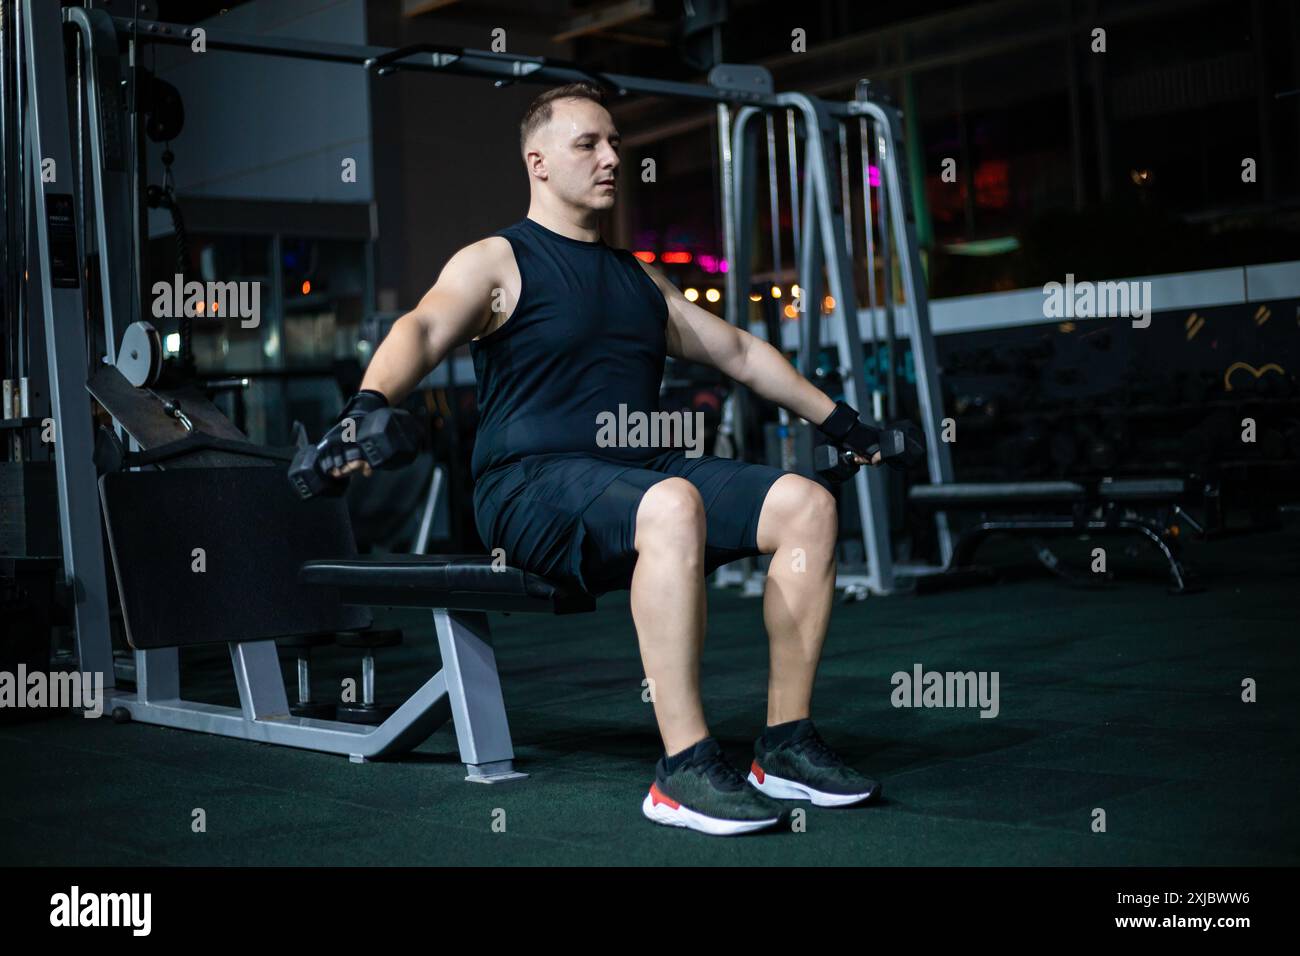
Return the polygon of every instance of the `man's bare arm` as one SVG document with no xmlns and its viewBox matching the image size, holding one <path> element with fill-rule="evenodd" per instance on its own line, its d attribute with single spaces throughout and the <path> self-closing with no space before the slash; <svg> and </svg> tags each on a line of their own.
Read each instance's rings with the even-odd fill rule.
<svg viewBox="0 0 1300 956">
<path fill-rule="evenodd" d="M 362 388 L 380 391 L 394 405 L 401 401 L 422 379 L 456 348 L 480 334 L 488 317 L 493 288 L 501 285 L 502 244 L 507 240 L 493 237 L 463 248 L 448 261 L 435 284 L 412 310 L 398 318 L 372 358 L 362 382 Z"/>
<path fill-rule="evenodd" d="M 664 294 L 668 305 L 668 347 L 670 355 L 714 367 L 764 398 L 815 424 L 823 422 L 835 407 L 834 401 L 799 374 L 781 352 L 768 343 L 735 326 L 692 303 L 655 268 L 642 265 Z"/>
<path fill-rule="evenodd" d="M 434 368 L 457 347 L 480 333 L 488 317 L 493 288 L 500 284 L 503 249 L 498 244 L 506 240 L 494 237 L 471 245 L 457 252 L 445 266 L 435 284 L 412 310 L 398 318 L 375 352 L 363 378 L 361 389 L 379 391 L 394 407 Z M 356 472 L 369 476 L 372 470 L 363 458 L 331 471 L 332 477 L 341 478 Z"/>
</svg>

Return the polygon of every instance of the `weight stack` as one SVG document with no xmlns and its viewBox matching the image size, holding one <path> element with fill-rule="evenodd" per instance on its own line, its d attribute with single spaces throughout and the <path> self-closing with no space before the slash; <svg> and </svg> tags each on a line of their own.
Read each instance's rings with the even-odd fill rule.
<svg viewBox="0 0 1300 956">
<path fill-rule="evenodd" d="M 53 461 L 0 462 L 0 557 L 20 558 L 57 557 L 61 554 L 56 472 Z"/>
</svg>

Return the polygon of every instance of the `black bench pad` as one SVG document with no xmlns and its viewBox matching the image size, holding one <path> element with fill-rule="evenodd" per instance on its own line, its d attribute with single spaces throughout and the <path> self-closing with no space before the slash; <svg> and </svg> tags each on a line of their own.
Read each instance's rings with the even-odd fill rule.
<svg viewBox="0 0 1300 956">
<path fill-rule="evenodd" d="M 1106 479 L 1084 483 L 1065 480 L 991 483 L 961 482 L 913 486 L 909 491 L 910 501 L 936 508 L 968 509 L 1013 510 L 1032 504 L 1044 505 L 1109 501 L 1119 501 L 1167 503 L 1186 494 L 1186 484 L 1181 478 Z"/>
<path fill-rule="evenodd" d="M 1027 503 L 1084 501 L 1088 490 L 1081 484 L 1069 481 L 1040 481 L 1042 482 L 962 483 L 915 485 L 909 491 L 910 501 L 938 506 L 947 505 L 963 508 L 983 505 L 1006 506 L 1019 506 Z"/>
<path fill-rule="evenodd" d="M 299 573 L 299 583 L 336 588 L 343 603 L 388 606 L 530 612 L 564 614 L 595 610 L 595 599 L 585 592 L 568 589 L 543 577 L 512 567 L 493 568 L 492 557 L 481 555 L 397 555 L 305 561 Z"/>
</svg>

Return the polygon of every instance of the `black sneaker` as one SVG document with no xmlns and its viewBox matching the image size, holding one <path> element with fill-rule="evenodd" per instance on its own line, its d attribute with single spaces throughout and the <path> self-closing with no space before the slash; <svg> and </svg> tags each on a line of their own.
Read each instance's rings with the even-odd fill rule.
<svg viewBox="0 0 1300 956">
<path fill-rule="evenodd" d="M 671 773 L 667 773 L 664 757 L 657 761 L 654 780 L 642 806 L 643 814 L 653 822 L 692 829 L 712 835 L 734 835 L 754 831 L 776 824 L 785 810 L 780 804 L 758 792 L 747 783 L 739 771 L 726 761 L 716 740 L 709 736 L 695 745 L 691 756 Z"/>
<path fill-rule="evenodd" d="M 880 785 L 849 767 L 822 740 L 810 720 L 804 719 L 787 742 L 772 746 L 763 735 L 755 742 L 755 756 L 748 779 L 755 788 L 771 798 L 809 800 L 816 806 L 829 807 L 846 806 L 877 799 L 881 791 Z"/>
</svg>

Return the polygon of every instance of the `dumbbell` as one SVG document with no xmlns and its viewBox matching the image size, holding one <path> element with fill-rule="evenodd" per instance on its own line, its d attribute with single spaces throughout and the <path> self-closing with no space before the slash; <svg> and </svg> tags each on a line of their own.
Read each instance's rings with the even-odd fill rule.
<svg viewBox="0 0 1300 956">
<path fill-rule="evenodd" d="M 421 422 L 411 413 L 402 409 L 384 408 L 365 416 L 356 438 L 364 456 L 371 467 L 392 469 L 406 466 L 415 460 L 424 441 L 424 428 Z"/>
<path fill-rule="evenodd" d="M 334 720 L 337 706 L 332 702 L 312 700 L 310 675 L 311 649 L 332 644 L 336 641 L 334 632 L 317 632 L 278 638 L 276 642 L 277 648 L 296 658 L 297 686 L 297 701 L 290 703 L 289 709 L 292 716 L 329 720 Z"/>
<path fill-rule="evenodd" d="M 295 421 L 293 425 L 294 444 L 297 449 L 288 472 L 290 481 L 301 499 L 308 499 L 319 496 L 332 497 L 341 495 L 346 489 L 348 483 L 347 479 L 337 479 L 324 473 L 318 468 L 319 450 L 310 441 L 302 422 Z"/>
<path fill-rule="evenodd" d="M 347 722 L 374 725 L 382 724 L 397 708 L 393 705 L 377 703 L 375 699 L 375 651 L 381 648 L 399 646 L 403 640 L 403 631 L 398 628 L 380 629 L 373 628 L 365 630 L 337 632 L 338 646 L 363 650 L 361 690 L 362 698 L 360 702 L 340 703 L 336 709 L 337 719 Z"/>
<path fill-rule="evenodd" d="M 926 450 L 923 435 L 915 425 L 909 422 L 903 422 L 878 431 L 878 444 L 867 450 L 872 456 L 878 449 L 882 461 L 897 469 L 904 468 L 922 459 Z M 853 476 L 859 468 L 851 451 L 831 445 L 820 445 L 814 451 L 814 471 L 828 480 L 842 482 Z"/>
<path fill-rule="evenodd" d="M 356 441 L 366 461 L 374 468 L 399 468 L 411 463 L 417 456 L 424 437 L 423 425 L 411 413 L 401 409 L 384 408 L 367 414 L 363 419 L 356 435 Z M 323 472 L 318 466 L 320 451 L 309 440 L 301 423 L 294 422 L 294 444 L 298 448 L 289 469 L 289 478 L 301 498 L 341 495 L 347 488 L 348 478 L 336 478 Z"/>
<path fill-rule="evenodd" d="M 816 473 L 826 479 L 837 483 L 846 481 L 858 472 L 859 466 L 855 461 L 852 452 L 840 449 L 833 445 L 825 444 L 817 446 L 814 450 L 814 469 Z"/>
</svg>

